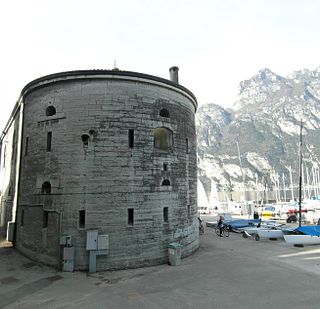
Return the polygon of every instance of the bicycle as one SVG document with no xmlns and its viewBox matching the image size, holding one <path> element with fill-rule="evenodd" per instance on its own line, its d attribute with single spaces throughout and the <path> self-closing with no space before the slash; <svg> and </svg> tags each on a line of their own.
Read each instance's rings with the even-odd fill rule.
<svg viewBox="0 0 320 309">
<path fill-rule="evenodd" d="M 229 228 L 227 225 L 222 225 L 222 236 L 227 237 L 229 237 L 230 233 Z M 217 226 L 215 229 L 215 231 L 216 235 L 220 236 L 220 228 Z"/>
</svg>

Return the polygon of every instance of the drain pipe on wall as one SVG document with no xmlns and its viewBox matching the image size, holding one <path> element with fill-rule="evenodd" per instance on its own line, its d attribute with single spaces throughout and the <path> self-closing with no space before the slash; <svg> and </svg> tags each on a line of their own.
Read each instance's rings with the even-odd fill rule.
<svg viewBox="0 0 320 309">
<path fill-rule="evenodd" d="M 20 178 L 21 163 L 22 149 L 22 141 L 23 143 L 22 137 L 23 133 L 24 115 L 24 105 L 23 98 L 24 97 L 20 96 L 18 105 L 20 109 L 19 114 L 19 129 L 17 143 L 17 158 L 15 175 L 15 188 L 13 204 L 12 213 L 12 222 L 16 222 L 17 213 L 18 197 Z M 15 223 L 14 229 L 14 233 L 12 242 L 15 243 L 16 225 Z"/>
</svg>

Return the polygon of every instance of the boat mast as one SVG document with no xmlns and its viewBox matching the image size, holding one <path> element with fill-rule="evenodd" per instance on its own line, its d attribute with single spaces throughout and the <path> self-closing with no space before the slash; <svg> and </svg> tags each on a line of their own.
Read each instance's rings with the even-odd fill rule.
<svg viewBox="0 0 320 309">
<path fill-rule="evenodd" d="M 285 179 L 284 173 L 282 173 L 283 188 L 284 200 L 284 202 L 287 202 L 286 192 Z"/>
<path fill-rule="evenodd" d="M 259 195 L 258 179 L 258 174 L 256 173 L 255 172 L 256 184 L 256 205 L 258 205 Z"/>
<path fill-rule="evenodd" d="M 313 165 L 312 169 L 313 181 L 313 187 L 314 195 L 317 196 L 319 195 L 318 184 L 318 177 L 317 173 L 318 174 L 316 166 Z"/>
<path fill-rule="evenodd" d="M 299 227 L 301 227 L 301 209 L 302 191 L 302 120 L 301 118 L 300 129 L 300 135 L 299 152 Z"/>
<path fill-rule="evenodd" d="M 237 142 L 237 147 L 239 160 L 241 172 L 242 176 L 244 192 L 244 197 L 246 210 L 248 214 L 249 219 L 250 218 L 251 210 L 250 212 L 248 208 L 247 194 L 245 182 L 245 176 L 243 170 L 241 158 L 240 153 L 239 143 L 237 141 L 236 144 Z"/>
<path fill-rule="evenodd" d="M 301 165 L 302 163 L 301 169 L 302 185 L 303 195 L 303 199 L 306 199 L 306 184 L 305 177 L 304 168 L 304 164 L 302 160 Z"/>
<path fill-rule="evenodd" d="M 278 197 L 277 202 L 277 203 L 281 202 L 281 196 L 280 187 L 279 174 L 277 173 L 275 173 L 276 181 L 276 188 Z"/>
<path fill-rule="evenodd" d="M 320 188 L 319 174 L 319 170 L 318 165 L 315 169 L 316 173 L 317 188 L 317 193 L 318 191 L 317 195 L 318 197 Z"/>
<path fill-rule="evenodd" d="M 307 191 L 307 198 L 309 199 L 311 198 L 310 187 L 310 179 L 309 172 L 307 164 L 305 164 L 306 174 Z"/>
<path fill-rule="evenodd" d="M 291 193 L 291 197 L 293 202 L 295 200 L 294 195 L 293 187 L 292 174 L 292 170 L 291 165 L 289 171 L 290 179 Z"/>
</svg>

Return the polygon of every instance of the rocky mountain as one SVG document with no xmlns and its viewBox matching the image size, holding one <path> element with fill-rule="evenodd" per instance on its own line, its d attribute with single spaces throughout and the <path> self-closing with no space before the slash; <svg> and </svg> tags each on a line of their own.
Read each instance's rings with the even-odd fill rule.
<svg viewBox="0 0 320 309">
<path fill-rule="evenodd" d="M 241 82 L 239 88 L 239 99 L 230 110 L 214 104 L 207 104 L 199 107 L 197 114 L 198 157 L 199 178 L 209 198 L 212 184 L 214 182 L 218 191 L 243 191 L 243 178 L 248 190 L 256 190 L 261 187 L 273 190 L 278 186 L 289 187 L 293 184 L 297 185 L 299 177 L 299 156 L 300 126 L 302 122 L 302 145 L 304 181 L 306 183 L 319 177 L 320 155 L 320 67 L 313 71 L 305 69 L 300 71 L 296 71 L 286 77 L 279 76 L 267 68 L 261 70 L 250 79 Z"/>
</svg>

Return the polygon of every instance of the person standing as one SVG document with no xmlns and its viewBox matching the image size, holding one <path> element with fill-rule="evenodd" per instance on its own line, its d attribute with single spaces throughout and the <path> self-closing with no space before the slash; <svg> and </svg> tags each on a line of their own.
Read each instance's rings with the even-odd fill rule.
<svg viewBox="0 0 320 309">
<path fill-rule="evenodd" d="M 220 216 L 218 221 L 218 225 L 217 223 L 219 229 L 220 235 L 218 236 L 222 237 L 223 225 L 224 220 L 223 222 L 224 219 L 223 216 Z"/>
</svg>

